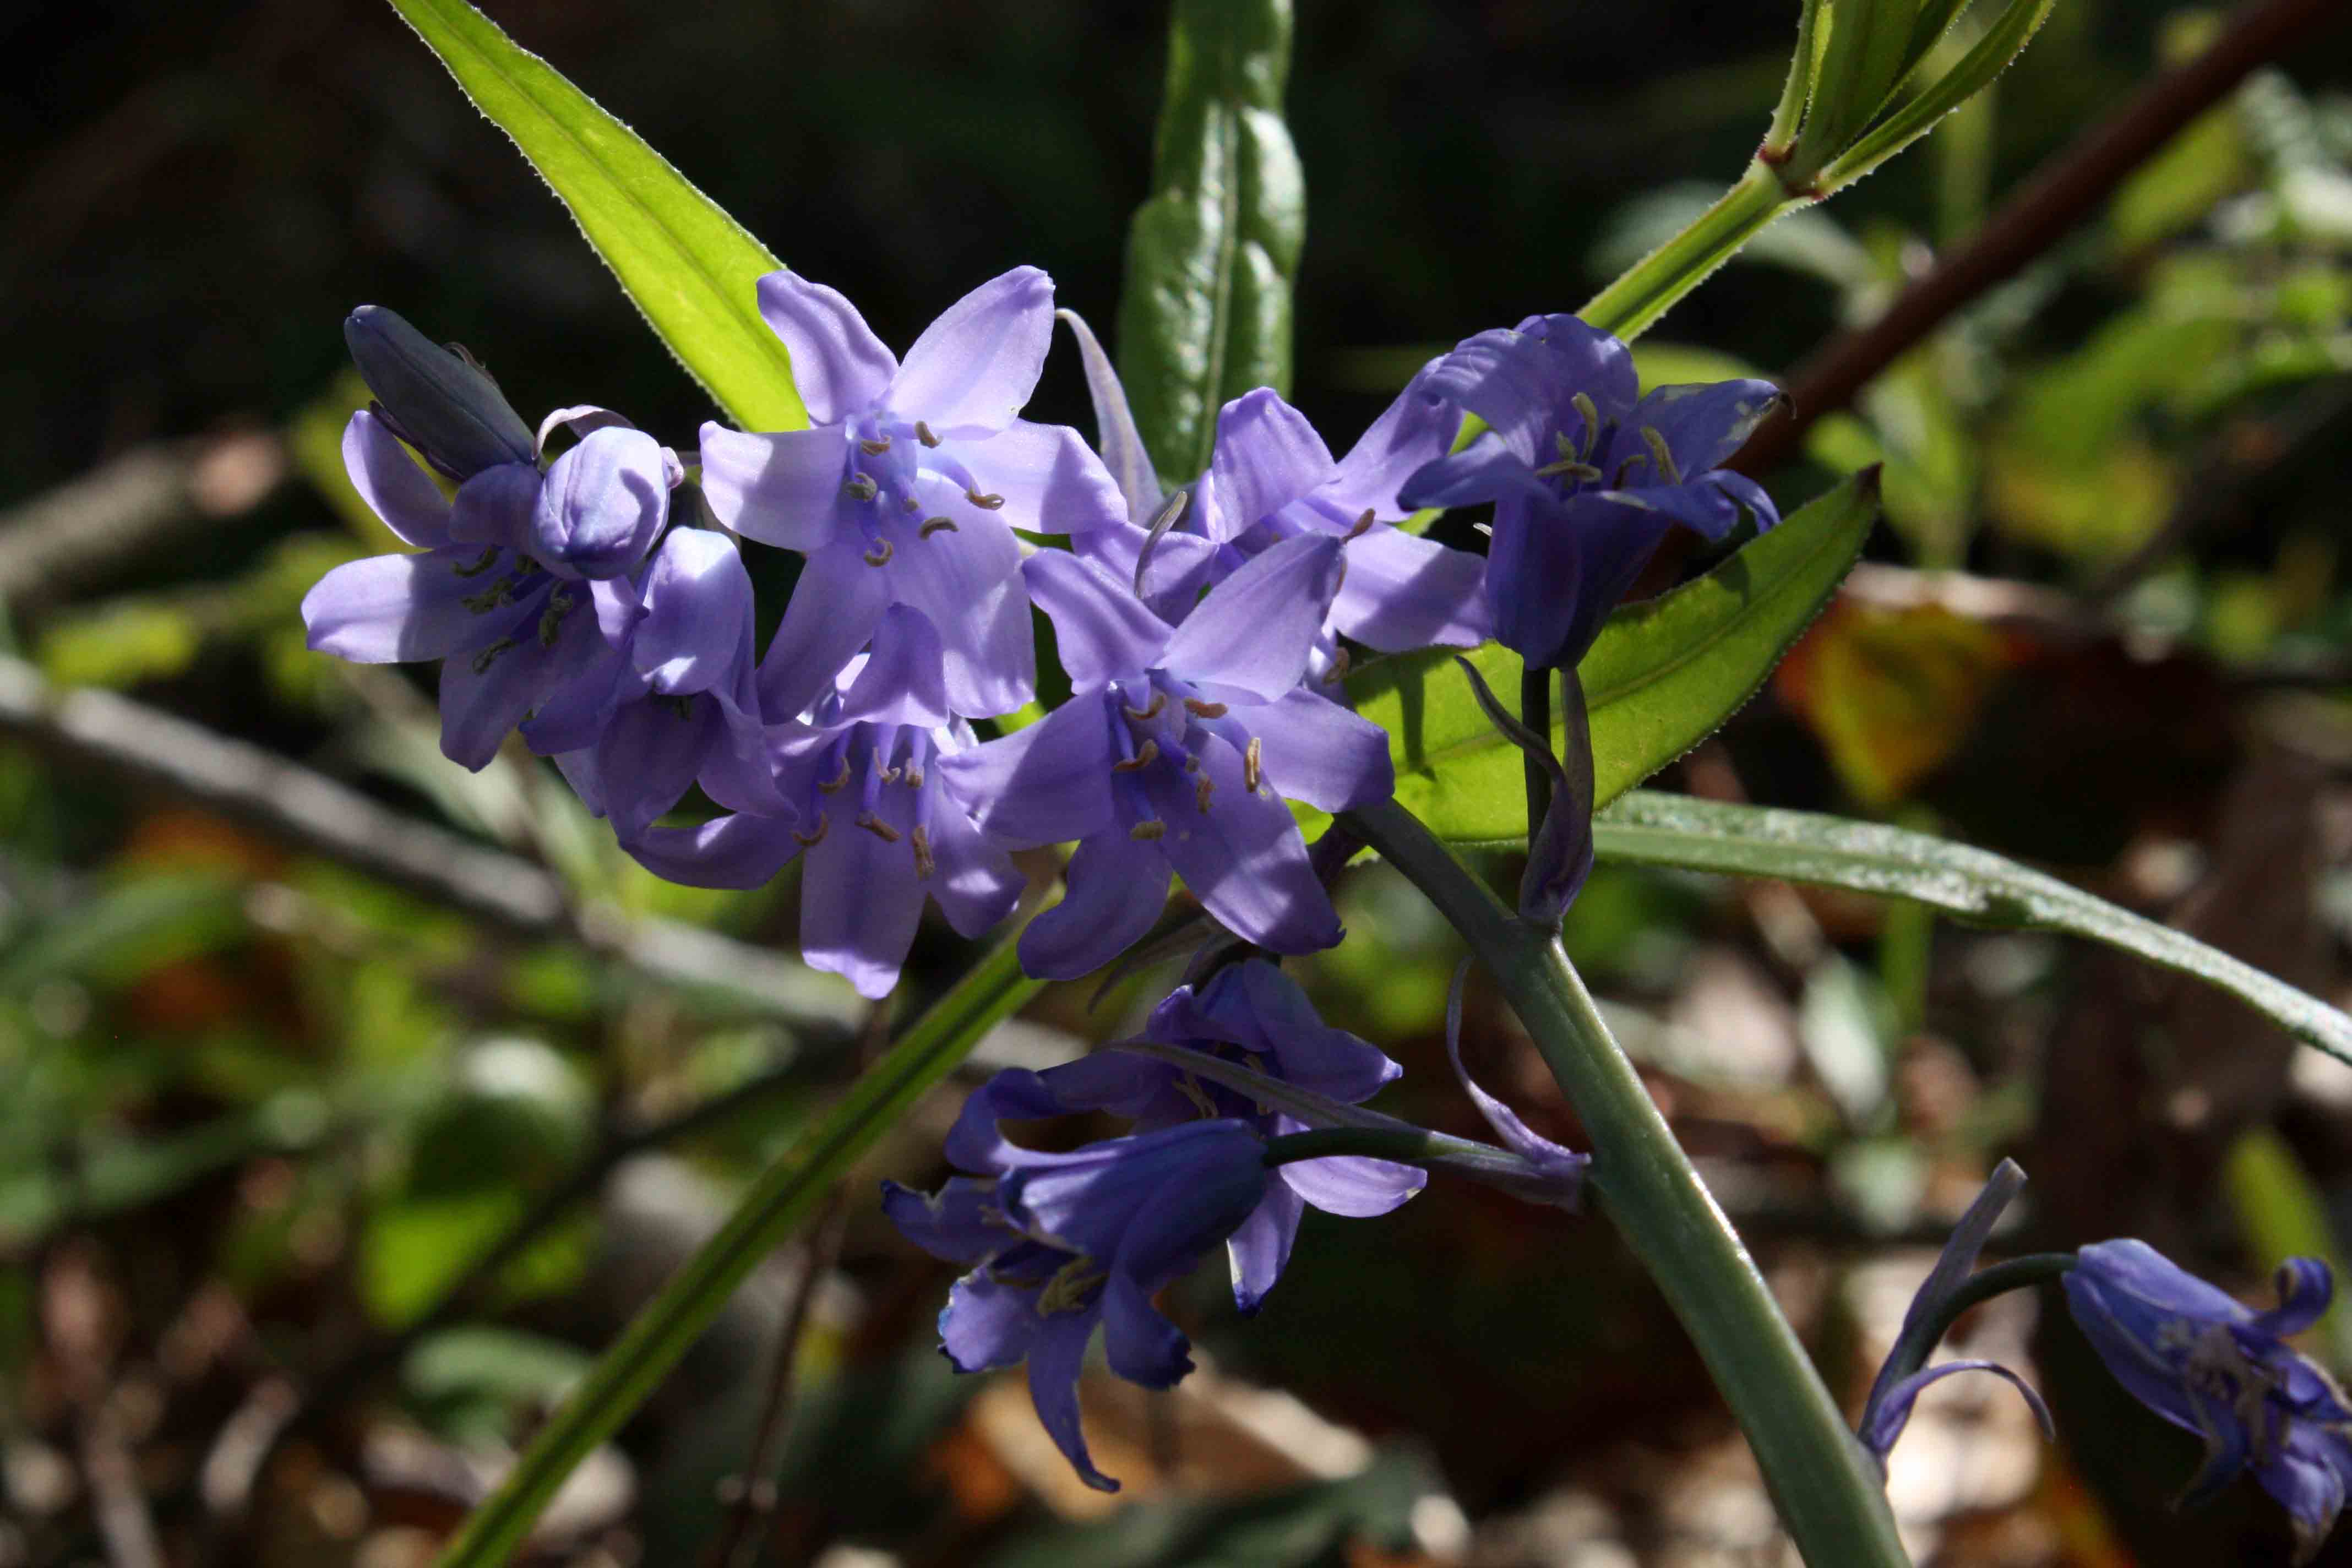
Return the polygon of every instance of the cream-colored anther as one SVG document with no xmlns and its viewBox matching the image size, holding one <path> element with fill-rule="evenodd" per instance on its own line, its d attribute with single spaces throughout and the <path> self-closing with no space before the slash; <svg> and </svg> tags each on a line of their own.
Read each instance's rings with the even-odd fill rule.
<svg viewBox="0 0 2352 1568">
<path fill-rule="evenodd" d="M 940 445 L 940 439 L 930 428 L 925 421 L 918 420 L 913 426 L 919 443 L 927 448 L 935 448 Z"/>
<path fill-rule="evenodd" d="M 822 792 L 829 794 L 836 793 L 847 785 L 852 776 L 852 768 L 845 752 L 842 756 L 839 775 L 829 781 L 821 781 L 817 786 Z"/>
<path fill-rule="evenodd" d="M 1683 483 L 1683 477 L 1662 433 L 1654 426 L 1643 426 L 1639 431 L 1663 482 L 1670 486 Z"/>
<path fill-rule="evenodd" d="M 1205 814 L 1211 809 L 1211 801 L 1214 788 L 1214 781 L 1211 776 L 1202 775 L 1196 782 L 1196 802 L 1201 812 Z"/>
<path fill-rule="evenodd" d="M 867 564 L 877 568 L 887 565 L 895 555 L 895 548 L 887 539 L 878 539 L 873 548 L 863 553 L 862 558 Z"/>
<path fill-rule="evenodd" d="M 1156 719 L 1163 710 L 1166 704 L 1167 695 L 1164 691 L 1155 690 L 1148 706 L 1140 710 L 1123 703 L 1122 711 L 1129 721 L 1139 723 Z"/>
<path fill-rule="evenodd" d="M 875 479 L 862 471 L 857 471 L 844 486 L 845 491 L 860 502 L 869 502 L 874 500 L 879 492 L 879 485 Z"/>
<path fill-rule="evenodd" d="M 1344 539 L 1351 541 L 1361 536 L 1373 526 L 1375 520 L 1375 510 L 1368 507 L 1360 515 Z"/>
<path fill-rule="evenodd" d="M 1130 839 L 1141 842 L 1156 841 L 1163 837 L 1166 832 L 1166 824 L 1162 819 L 1150 818 L 1137 823 L 1130 827 Z"/>
<path fill-rule="evenodd" d="M 860 449 L 868 455 L 879 456 L 887 453 L 891 449 L 892 440 L 888 436 L 885 436 L 878 438 L 861 438 L 858 443 Z"/>
<path fill-rule="evenodd" d="M 1262 781 L 1262 738 L 1252 736 L 1244 755 L 1245 788 L 1253 794 L 1259 793 Z"/>
<path fill-rule="evenodd" d="M 1223 718 L 1229 710 L 1227 704 L 1188 698 L 1183 700 L 1182 705 L 1191 714 L 1204 719 Z"/>
<path fill-rule="evenodd" d="M 870 813 L 861 813 L 855 820 L 855 826 L 868 831 L 884 842 L 894 844 L 899 841 L 901 836 L 895 828 Z"/>
<path fill-rule="evenodd" d="M 1004 497 L 995 494 L 983 494 L 968 490 L 964 498 L 971 504 L 982 510 L 993 511 L 1001 509 L 1005 503 Z"/>
<path fill-rule="evenodd" d="M 919 825 L 913 828 L 909 836 L 914 859 L 919 879 L 927 879 L 932 876 L 936 868 L 935 858 L 927 830 Z"/>
<path fill-rule="evenodd" d="M 829 815 L 821 812 L 818 816 L 814 832 L 804 833 L 795 827 L 792 835 L 795 841 L 804 847 L 813 847 L 824 839 L 829 828 Z"/>
<path fill-rule="evenodd" d="M 1139 772 L 1158 759 L 1160 752 L 1155 740 L 1147 738 L 1133 756 L 1112 764 L 1112 771 L 1116 773 Z"/>
<path fill-rule="evenodd" d="M 919 531 L 920 537 L 927 538 L 940 531 L 959 531 L 958 525 L 950 518 L 943 516 L 934 516 L 925 520 L 920 526 Z"/>
</svg>

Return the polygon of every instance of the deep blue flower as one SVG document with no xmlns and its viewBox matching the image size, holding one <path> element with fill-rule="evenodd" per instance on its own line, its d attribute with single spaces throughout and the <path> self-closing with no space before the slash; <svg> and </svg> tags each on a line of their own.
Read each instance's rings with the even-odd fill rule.
<svg viewBox="0 0 2352 1568">
<path fill-rule="evenodd" d="M 571 681 L 521 726 L 524 738 L 536 752 L 554 755 L 591 813 L 608 817 L 624 845 L 639 837 L 694 784 L 729 808 L 793 821 L 794 810 L 779 794 L 770 768 L 755 681 L 752 587 L 732 540 L 709 529 L 675 529 L 629 587 L 637 606 L 625 635 L 608 646 L 593 669 Z"/>
<path fill-rule="evenodd" d="M 1423 371 L 1408 391 L 1482 418 L 1490 427 L 1462 451 L 1433 460 L 1405 482 L 1399 500 L 1407 508 L 1495 503 L 1486 582 L 1496 638 L 1538 668 L 1574 665 L 1672 527 L 1682 523 L 1712 541 L 1725 538 L 1747 510 L 1763 529 L 1779 521 L 1770 499 L 1750 479 L 1720 468 L 1781 395 L 1770 384 L 1754 380 L 1659 387 L 1642 397 L 1626 345 L 1567 314 L 1530 317 L 1514 330 L 1487 331 L 1467 340 Z"/>
<path fill-rule="evenodd" d="M 2291 1515 L 2301 1562 L 2315 1553 L 2344 1508 L 2352 1466 L 2352 1408 L 2326 1372 L 2284 1342 L 2318 1321 L 2332 1296 L 2331 1272 L 2316 1258 L 2292 1258 L 2277 1271 L 2278 1307 L 2258 1313 L 2182 1269 L 2142 1241 L 2121 1238 L 2082 1248 L 2063 1282 L 2072 1314 L 2108 1369 L 2136 1398 L 2163 1418 L 2204 1438 L 2207 1458 L 2180 1500 L 2189 1504 L 2208 1500 L 2245 1469 Z"/>
<path fill-rule="evenodd" d="M 1206 1120 L 1097 1143 L 1069 1153 L 1033 1152 L 1003 1137 L 997 1121 L 1054 1115 L 1060 1102 L 1036 1074 L 1012 1068 L 971 1095 L 947 1142 L 947 1157 L 965 1174 L 929 1195 L 885 1182 L 884 1210 L 904 1234 L 932 1255 L 971 1268 L 955 1286 L 939 1321 L 943 1351 L 959 1372 L 976 1372 L 1028 1363 L 1031 1393 L 1047 1431 L 1088 1486 L 1115 1491 L 1118 1483 L 1094 1468 L 1082 1434 L 1076 1384 L 1089 1341 L 1099 1323 L 1111 1371 L 1149 1388 L 1168 1389 L 1192 1370 L 1189 1340 L 1150 1303 L 1152 1294 L 1186 1273 L 1259 1208 L 1269 1187 L 1262 1139 L 1238 1119 Z"/>
<path fill-rule="evenodd" d="M 927 619 L 903 605 L 886 613 L 869 653 L 852 660 L 824 700 L 799 721 L 768 727 L 766 762 L 775 790 L 792 809 L 783 815 L 739 810 L 691 828 L 655 828 L 624 844 L 640 862 L 665 879 L 688 885 L 741 889 L 764 885 L 797 857 L 803 859 L 800 936 L 803 959 L 814 967 L 845 975 L 863 995 L 878 999 L 894 989 L 928 896 L 961 936 L 977 939 L 1013 910 L 1026 881 L 1003 848 L 983 838 L 956 783 L 940 762 L 975 744 L 970 726 L 948 712 L 940 688 L 938 641 Z"/>
<path fill-rule="evenodd" d="M 1305 993 L 1273 963 L 1254 959 L 1220 970 L 1202 985 L 1178 987 L 1153 1011 L 1143 1037 L 1234 1062 L 1339 1103 L 1356 1104 L 1369 1099 L 1402 1071 L 1392 1060 L 1360 1037 L 1323 1024 Z M 1390 1213 L 1426 1185 L 1427 1173 L 1415 1167 L 1370 1158 L 1339 1156 L 1282 1164 L 1263 1200 L 1229 1242 L 1235 1301 L 1245 1313 L 1255 1311 L 1286 1264 L 1305 1205 L 1352 1218 Z M 1038 1079 L 1065 1110 L 1102 1110 L 1132 1120 L 1139 1133 L 1152 1132 L 1208 1118 L 1241 1120 L 1268 1138 L 1309 1130 L 1305 1122 L 1167 1060 L 1112 1049 L 1041 1073 Z"/>
<path fill-rule="evenodd" d="M 310 648 L 364 664 L 445 658 L 440 694 L 444 753 L 470 769 L 486 765 L 509 731 L 583 676 L 596 679 L 638 613 L 634 591 L 624 582 L 559 574 L 514 542 L 531 539 L 541 500 L 541 476 L 530 463 L 502 463 L 479 471 L 459 486 L 454 502 L 445 497 L 382 420 L 363 410 L 352 416 L 342 441 L 346 469 L 362 499 L 393 531 L 420 552 L 364 558 L 332 570 L 305 595 L 302 609 Z M 650 495 L 634 486 L 618 499 L 572 485 L 556 512 L 642 515 L 650 507 L 654 531 L 666 512 L 666 490 Z M 606 536 L 602 523 L 583 522 L 581 535 Z"/>
<path fill-rule="evenodd" d="M 1030 593 L 1051 620 L 1075 695 L 1041 722 L 941 763 L 971 802 L 983 832 L 1014 847 L 1076 841 L 1065 901 L 1034 920 L 1020 941 L 1023 965 L 1034 975 L 1066 979 L 1091 972 L 1132 945 L 1160 914 L 1171 875 L 1179 873 L 1212 915 L 1246 940 L 1277 952 L 1300 953 L 1335 945 L 1342 931 L 1285 796 L 1336 812 L 1387 795 L 1394 785 L 1385 731 L 1298 685 L 1343 572 L 1342 542 L 1319 534 L 1286 541 L 1255 558 L 1211 593 L 1181 626 L 1171 627 L 1100 566 L 1062 551 L 1040 551 L 1024 567 Z"/>
<path fill-rule="evenodd" d="M 782 271 L 759 283 L 761 314 L 790 350 L 795 382 L 815 427 L 793 433 L 743 434 L 708 423 L 701 430 L 702 486 L 719 519 L 746 536 L 806 554 L 807 563 L 766 658 L 762 679 L 772 720 L 791 720 L 819 700 L 893 604 L 908 605 L 931 620 L 943 651 L 946 690 L 956 711 L 974 718 L 1012 712 L 1032 697 L 1034 680 L 1034 637 L 1013 529 L 1074 535 L 1120 519 L 1126 508 L 1108 471 L 1074 430 L 1018 419 L 1040 374 L 1053 329 L 1052 280 L 1036 268 L 1018 268 L 975 289 L 933 322 L 900 363 L 840 293 Z"/>
</svg>

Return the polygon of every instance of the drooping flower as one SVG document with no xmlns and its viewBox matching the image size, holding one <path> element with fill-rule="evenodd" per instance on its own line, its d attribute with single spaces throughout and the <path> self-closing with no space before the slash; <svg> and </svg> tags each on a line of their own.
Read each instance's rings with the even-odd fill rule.
<svg viewBox="0 0 2352 1568">
<path fill-rule="evenodd" d="M 625 635 L 605 648 L 595 669 L 574 679 L 521 725 L 524 738 L 536 752 L 554 755 L 591 813 L 608 817 L 624 845 L 638 838 L 696 783 L 720 805 L 791 823 L 796 813 L 779 794 L 770 767 L 755 684 L 752 586 L 732 541 L 710 530 L 674 529 L 631 587 L 637 608 Z"/>
<path fill-rule="evenodd" d="M 1160 913 L 1171 874 L 1180 874 L 1210 912 L 1237 934 L 1278 953 L 1309 952 L 1338 942 L 1341 928 L 1284 797 L 1338 812 L 1386 795 L 1394 786 L 1385 732 L 1298 684 L 1343 571 L 1341 541 L 1320 534 L 1286 541 L 1256 557 L 1213 590 L 1179 626 L 1171 627 L 1100 566 L 1062 551 L 1041 551 L 1024 566 L 1030 593 L 1051 619 L 1075 695 L 1041 722 L 941 763 L 971 803 L 983 832 L 1014 847 L 1076 841 L 1065 901 L 1034 920 L 1021 938 L 1022 963 L 1033 975 L 1070 979 L 1103 965 L 1141 936 Z"/>
<path fill-rule="evenodd" d="M 1433 460 L 1402 486 L 1400 503 L 1407 508 L 1495 503 L 1486 583 L 1496 638 L 1538 668 L 1574 665 L 1672 527 L 1682 523 L 1712 541 L 1727 537 L 1745 510 L 1762 529 L 1779 521 L 1771 500 L 1755 482 L 1721 468 L 1781 396 L 1769 383 L 1748 380 L 1658 387 L 1642 396 L 1626 345 L 1568 314 L 1529 317 L 1516 329 L 1480 332 L 1429 365 L 1409 388 L 1490 426 L 1462 451 Z"/>
<path fill-rule="evenodd" d="M 940 763 L 976 744 L 969 724 L 949 713 L 940 689 L 938 641 L 926 617 L 900 605 L 886 613 L 869 654 L 851 661 L 824 702 L 799 721 L 768 728 L 766 761 L 775 790 L 791 809 L 782 815 L 739 809 L 692 828 L 654 828 L 624 845 L 643 865 L 669 880 L 693 886 L 750 889 L 762 885 L 802 857 L 801 940 L 803 959 L 814 968 L 843 974 L 866 997 L 887 996 L 897 982 L 929 896 L 961 936 L 977 939 L 1013 910 L 1026 882 L 1003 848 L 982 837 L 958 784 Z"/>
<path fill-rule="evenodd" d="M 1125 507 L 1107 469 L 1074 430 L 1018 419 L 1040 375 L 1053 325 L 1051 279 L 1034 268 L 1016 268 L 972 291 L 929 326 L 900 363 L 840 293 L 782 271 L 760 281 L 761 314 L 791 352 L 795 381 L 815 427 L 797 432 L 746 435 L 707 423 L 701 430 L 702 486 L 719 519 L 746 536 L 804 553 L 808 562 L 762 667 L 770 718 L 788 720 L 816 703 L 894 603 L 910 606 L 930 619 L 943 649 L 946 692 L 956 711 L 973 718 L 1010 712 L 1030 699 L 1035 679 L 1033 633 L 1013 530 L 1076 534 L 1119 519 Z"/>
<path fill-rule="evenodd" d="M 1937 1261 L 1910 1303 L 1892 1352 L 1874 1381 L 1857 1426 L 1858 1438 L 1882 1467 L 1906 1426 L 1918 1395 L 1930 1384 L 1963 1371 L 1987 1372 L 2002 1377 L 2019 1391 L 2046 1433 L 2052 1430 L 2051 1417 L 2039 1394 L 2011 1369 L 1985 1359 L 1962 1359 L 1926 1367 L 1947 1321 L 1958 1310 L 1958 1298 L 1975 1269 L 1979 1256 L 2005 1208 L 2026 1182 L 2024 1171 L 2012 1161 L 2003 1160 L 1952 1230 Z"/>
<path fill-rule="evenodd" d="M 1255 959 L 1224 967 L 1200 986 L 1179 986 L 1153 1010 L 1143 1037 L 1232 1061 L 1339 1103 L 1360 1104 L 1400 1074 L 1398 1066 L 1366 1040 L 1323 1024 L 1305 993 L 1272 963 Z M 1228 1242 L 1236 1305 L 1255 1313 L 1287 1263 L 1305 1205 L 1351 1218 L 1388 1214 L 1423 1188 L 1428 1173 L 1413 1166 L 1351 1155 L 1282 1164 L 1261 1202 Z M 1133 1121 L 1136 1132 L 1149 1133 L 1213 1117 L 1244 1121 L 1268 1138 L 1309 1130 L 1307 1123 L 1170 1061 L 1113 1049 L 1044 1071 L 1037 1079 L 1063 1110 L 1102 1110 Z"/>
<path fill-rule="evenodd" d="M 1406 533 L 1393 525 L 1405 513 L 1398 491 L 1409 478 L 1447 451 L 1459 426 L 1459 415 L 1417 384 L 1397 398 L 1339 461 L 1305 417 L 1271 388 L 1255 389 L 1221 409 L 1210 467 L 1191 488 L 1191 502 L 1168 532 L 1152 542 L 1142 525 L 1160 503 L 1157 482 L 1140 462 L 1113 463 L 1122 473 L 1129 520 L 1077 538 L 1073 547 L 1140 590 L 1147 605 L 1171 624 L 1182 620 L 1202 594 L 1276 542 L 1311 533 L 1352 539 L 1347 576 L 1329 610 L 1327 628 L 1388 653 L 1436 645 L 1473 647 L 1490 635 L 1480 557 Z M 1086 323 L 1063 311 L 1081 349 L 1107 455 L 1139 451 L 1122 385 Z"/>
<path fill-rule="evenodd" d="M 524 532 L 539 499 L 539 474 L 530 464 L 497 464 L 460 484 L 455 502 L 446 499 L 381 419 L 363 410 L 353 416 L 344 434 L 343 455 L 352 481 L 371 509 L 419 553 L 369 557 L 330 571 L 304 597 L 302 611 L 310 648 L 364 664 L 445 658 L 440 692 L 443 752 L 474 770 L 486 766 L 507 732 L 578 679 L 598 675 L 638 613 L 635 595 L 624 582 L 572 580 L 554 574 L 538 559 L 499 542 Z"/>
<path fill-rule="evenodd" d="M 884 1211 L 908 1238 L 935 1256 L 971 1268 L 954 1287 L 939 1321 L 942 1350 L 959 1372 L 976 1372 L 1028 1363 L 1032 1396 L 1047 1432 L 1089 1487 L 1116 1491 L 1118 1483 L 1094 1468 L 1081 1429 L 1076 1384 L 1089 1341 L 1099 1323 L 1111 1371 L 1149 1388 L 1170 1388 L 1192 1370 L 1189 1340 L 1150 1303 L 1153 1293 L 1186 1273 L 1258 1209 L 1268 1189 L 1263 1142 L 1248 1124 L 1233 1119 L 1205 1120 L 1089 1145 L 1072 1153 L 1033 1152 L 1003 1137 L 997 1121 L 1055 1115 L 1059 1103 L 1035 1074 L 1009 1068 L 971 1095 L 946 1144 L 949 1160 L 964 1172 L 934 1195 L 884 1183 Z"/>
<path fill-rule="evenodd" d="M 2118 1239 L 2084 1247 L 2063 1281 L 2071 1313 L 2107 1368 L 2137 1399 L 2165 1419 L 2204 1438 L 2207 1457 L 2180 1500 L 2185 1505 L 2207 1500 L 2244 1470 L 2286 1510 L 2293 1522 L 2300 1563 L 2315 1554 L 2344 1507 L 2352 1476 L 2352 1406 L 2327 1373 L 2284 1342 L 2319 1321 L 2332 1296 L 2332 1276 L 2325 1264 L 2313 1258 L 2292 1258 L 2277 1271 L 2278 1307 L 2255 1312 L 2136 1239 Z"/>
</svg>

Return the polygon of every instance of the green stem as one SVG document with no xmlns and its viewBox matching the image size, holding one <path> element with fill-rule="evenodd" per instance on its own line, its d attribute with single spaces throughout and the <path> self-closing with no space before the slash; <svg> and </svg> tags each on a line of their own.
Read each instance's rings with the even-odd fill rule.
<svg viewBox="0 0 2352 1568">
<path fill-rule="evenodd" d="M 1998 1295 L 2054 1280 L 2074 1268 L 2078 1261 L 2074 1253 L 2032 1254 L 1982 1268 L 1955 1289 L 1932 1315 L 1906 1330 L 1890 1353 L 1878 1383 L 1886 1388 L 1920 1370 L 1956 1321 L 1969 1310 Z"/>
<path fill-rule="evenodd" d="M 494 1568 L 508 1562 L 562 1481 L 584 1457 L 622 1426 L 703 1331 L 750 1271 L 817 1212 L 836 1181 L 919 1095 L 947 1074 L 994 1025 L 1018 1009 L 1042 984 L 1024 977 L 1016 960 L 1017 932 L 1006 938 L 919 1019 L 892 1049 L 851 1085 L 840 1101 L 754 1183 L 719 1232 L 699 1248 L 650 1304 L 641 1310 L 531 1442 L 501 1485 L 468 1515 L 461 1531 L 438 1559 L 439 1568 Z"/>
<path fill-rule="evenodd" d="M 1439 1162 L 1469 1149 L 1480 1148 L 1422 1130 L 1330 1128 L 1282 1135 L 1267 1141 L 1263 1163 L 1271 1168 L 1293 1163 L 1338 1156 L 1363 1156 L 1420 1165 Z"/>
<path fill-rule="evenodd" d="M 1522 671 L 1520 705 L 1521 718 L 1529 731 L 1549 745 L 1552 726 L 1550 695 L 1551 669 L 1525 667 Z M 1538 757 L 1530 753 L 1524 758 L 1528 839 L 1531 846 L 1549 812 L 1552 791 L 1551 774 Z"/>
<path fill-rule="evenodd" d="M 1760 161 L 1752 163 L 1741 179 L 1685 229 L 1647 256 L 1588 301 L 1578 313 L 1588 324 L 1630 342 L 1738 251 L 1748 239 L 1801 200 L 1786 190 L 1778 173 Z"/>
<path fill-rule="evenodd" d="M 1804 0 L 1789 73 L 1762 145 L 1762 156 L 1773 162 L 1784 162 L 1795 148 L 1800 124 L 1811 92 L 1819 14 L 1822 7 L 1822 0 Z"/>
<path fill-rule="evenodd" d="M 1878 1477 L 1732 1228 L 1680 1149 L 1553 934 L 1522 922 L 1408 811 L 1388 800 L 1350 815 L 1358 832 L 1427 895 L 1497 979 L 1588 1130 L 1593 1144 L 1592 1176 L 1607 1208 L 1663 1290 L 1713 1374 L 1749 1442 L 1787 1527 L 1813 1568 L 1907 1565 Z"/>
</svg>

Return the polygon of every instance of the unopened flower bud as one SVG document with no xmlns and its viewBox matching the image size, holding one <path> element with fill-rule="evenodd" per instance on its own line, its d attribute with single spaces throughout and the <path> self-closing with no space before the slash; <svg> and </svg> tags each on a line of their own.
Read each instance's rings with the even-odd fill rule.
<svg viewBox="0 0 2352 1568">
<path fill-rule="evenodd" d="M 514 410 L 485 371 L 462 354 L 435 343 L 392 310 L 368 304 L 354 310 L 345 321 L 345 340 L 360 374 L 393 424 L 438 468 L 460 481 L 494 466 L 513 463 L 536 465 L 536 447 L 530 428 Z"/>
</svg>

